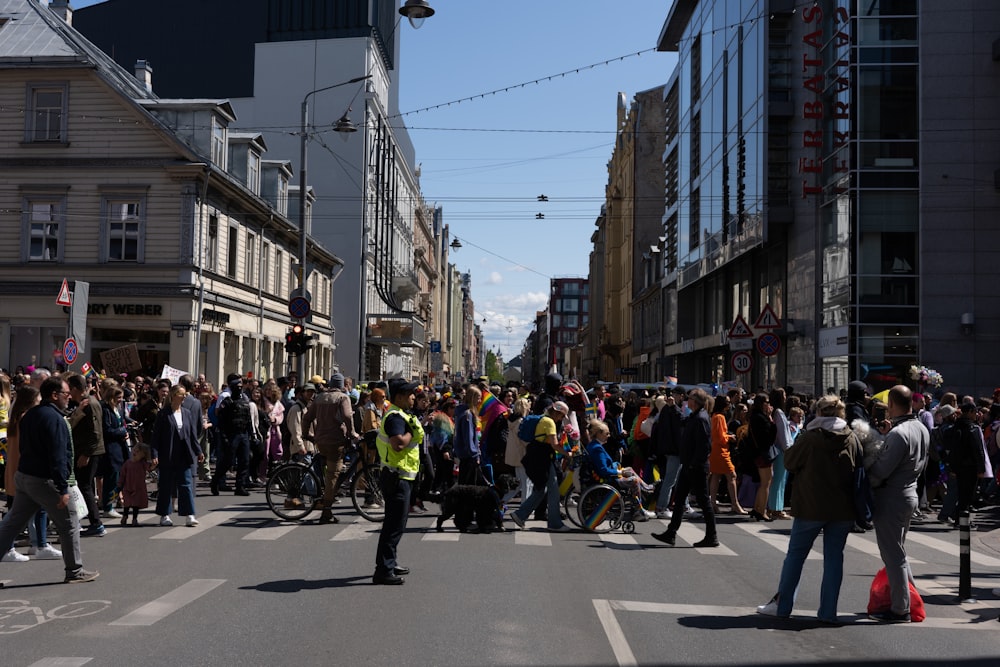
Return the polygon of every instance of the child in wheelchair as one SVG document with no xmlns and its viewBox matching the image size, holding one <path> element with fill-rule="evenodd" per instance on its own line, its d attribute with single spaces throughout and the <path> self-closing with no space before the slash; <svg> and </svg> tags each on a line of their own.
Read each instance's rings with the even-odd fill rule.
<svg viewBox="0 0 1000 667">
<path fill-rule="evenodd" d="M 591 418 L 587 427 L 590 440 L 586 446 L 587 460 L 600 482 L 613 486 L 622 494 L 624 500 L 634 519 L 644 521 L 655 517 L 655 513 L 645 509 L 642 504 L 642 493 L 651 493 L 655 487 L 643 481 L 631 467 L 620 468 L 618 463 L 613 460 L 604 447 L 610 436 L 610 430 L 603 421 Z"/>
</svg>

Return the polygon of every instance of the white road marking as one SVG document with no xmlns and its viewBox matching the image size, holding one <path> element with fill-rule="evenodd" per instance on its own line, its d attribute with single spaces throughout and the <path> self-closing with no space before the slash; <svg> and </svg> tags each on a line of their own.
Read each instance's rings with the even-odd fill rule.
<svg viewBox="0 0 1000 667">
<path fill-rule="evenodd" d="M 280 538 L 295 529 L 299 525 L 297 522 L 271 521 L 269 524 L 252 531 L 241 538 L 243 540 L 255 540 L 272 541 Z"/>
<path fill-rule="evenodd" d="M 368 521 L 362 517 L 358 517 L 333 536 L 329 541 L 343 541 L 364 540 L 379 533 L 381 529 L 381 524 Z"/>
<path fill-rule="evenodd" d="M 638 663 L 618 622 L 609 600 L 594 599 L 592 602 L 619 666 L 624 667 L 630 667 Z"/>
<path fill-rule="evenodd" d="M 741 522 L 734 525 L 772 546 L 783 554 L 786 554 L 789 540 L 789 536 L 782 533 L 770 532 L 763 532 L 768 529 L 763 527 L 756 523 L 751 523 Z M 821 554 L 816 551 L 814 546 L 807 556 L 807 560 L 822 560 Z"/>
<path fill-rule="evenodd" d="M 33 663 L 28 667 L 79 667 L 91 661 L 94 658 L 86 657 L 47 657 Z"/>
<path fill-rule="evenodd" d="M 599 534 L 600 540 L 605 543 L 612 544 L 625 549 L 641 549 L 643 548 L 636 540 L 632 534 L 625 534 L 619 531 L 613 531 Z"/>
<path fill-rule="evenodd" d="M 858 534 L 850 533 L 847 539 L 847 546 L 880 560 L 881 558 L 877 544 L 871 540 L 863 538 Z M 908 559 L 911 565 L 918 564 L 925 564 L 925 562 L 908 556 Z"/>
<path fill-rule="evenodd" d="M 677 535 L 689 544 L 693 544 L 704 538 L 704 531 L 701 526 L 685 522 L 679 527 Z M 728 556 L 737 556 L 736 552 L 723 544 L 718 547 L 705 547 L 695 549 L 701 554 L 707 555 Z M 669 520 L 664 523 L 669 523 Z"/>
<path fill-rule="evenodd" d="M 514 537 L 515 545 L 534 546 L 539 546 L 548 547 L 552 546 L 551 534 L 542 530 L 522 530 L 515 532 Z"/>
<path fill-rule="evenodd" d="M 149 539 L 165 539 L 182 540 L 190 537 L 245 513 L 241 511 L 233 511 L 223 508 L 198 517 L 199 525 L 194 527 L 188 527 L 183 525 L 185 517 L 176 517 L 175 528 L 166 529 L 154 535 Z"/>
<path fill-rule="evenodd" d="M 447 530 L 444 532 L 438 533 L 436 528 L 437 524 L 437 517 L 434 517 L 429 523 L 421 539 L 423 541 L 433 541 L 456 542 L 460 540 L 460 534 L 452 524 L 453 530 Z M 443 525 L 447 526 L 451 522 L 450 520 Z"/>
<path fill-rule="evenodd" d="M 939 538 L 933 537 L 925 533 L 910 530 L 907 534 L 906 540 L 921 544 L 954 557 L 956 567 L 959 563 L 959 556 L 958 531 L 953 531 L 954 541 L 950 542 Z M 1000 559 L 973 551 L 969 554 L 971 562 L 981 565 L 994 568 L 1000 567 Z"/>
<path fill-rule="evenodd" d="M 221 579 L 194 579 L 153 601 L 142 606 L 110 624 L 117 626 L 150 626 L 215 589 L 227 580 Z"/>
</svg>

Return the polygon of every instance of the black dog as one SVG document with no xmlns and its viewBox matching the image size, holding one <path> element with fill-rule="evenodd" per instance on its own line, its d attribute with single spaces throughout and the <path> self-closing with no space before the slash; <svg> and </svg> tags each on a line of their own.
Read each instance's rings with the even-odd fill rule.
<svg viewBox="0 0 1000 667">
<path fill-rule="evenodd" d="M 474 519 L 477 526 L 477 532 L 489 533 L 494 530 L 504 532 L 501 500 L 495 488 L 486 486 L 468 485 L 455 485 L 446 491 L 443 497 L 441 514 L 437 521 L 437 532 L 443 532 L 443 522 L 454 516 L 454 523 L 462 533 L 469 532 L 469 528 Z"/>
</svg>

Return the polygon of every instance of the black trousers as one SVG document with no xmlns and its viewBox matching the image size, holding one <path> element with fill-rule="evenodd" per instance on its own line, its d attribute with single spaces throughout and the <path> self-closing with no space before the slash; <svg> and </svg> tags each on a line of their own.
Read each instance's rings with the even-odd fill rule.
<svg viewBox="0 0 1000 667">
<path fill-rule="evenodd" d="M 707 472 L 704 465 L 692 466 L 685 464 L 682 468 L 674 491 L 675 495 L 675 509 L 667 529 L 668 533 L 675 535 L 683 519 L 685 500 L 691 492 L 695 495 L 696 501 L 703 514 L 706 525 L 706 538 L 717 538 L 716 522 L 712 505 L 708 497 L 707 482 Z"/>
<path fill-rule="evenodd" d="M 406 527 L 413 481 L 401 479 L 396 471 L 383 467 L 380 480 L 385 512 L 377 547 L 375 576 L 389 575 L 397 566 L 397 546 Z"/>
<path fill-rule="evenodd" d="M 101 525 L 102 521 L 95 493 L 95 478 L 102 455 L 89 456 L 89 461 L 84 467 L 75 467 L 74 473 L 79 489 L 83 496 L 87 509 L 89 524 L 93 526 Z"/>
</svg>

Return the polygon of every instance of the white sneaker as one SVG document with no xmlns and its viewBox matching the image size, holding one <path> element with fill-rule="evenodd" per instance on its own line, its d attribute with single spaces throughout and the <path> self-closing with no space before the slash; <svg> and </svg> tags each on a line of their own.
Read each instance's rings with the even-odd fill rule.
<svg viewBox="0 0 1000 667">
<path fill-rule="evenodd" d="M 665 510 L 659 510 L 655 512 L 655 517 L 659 519 L 672 519 L 672 514 L 671 510 L 667 509 Z"/>
<path fill-rule="evenodd" d="M 777 593 L 769 602 L 763 605 L 757 606 L 756 610 L 758 614 L 767 616 L 778 617 L 778 597 Z"/>
<path fill-rule="evenodd" d="M 186 524 L 187 527 L 194 527 L 200 525 L 195 515 L 191 515 L 187 517 Z"/>
<path fill-rule="evenodd" d="M 40 548 L 32 547 L 29 550 L 29 557 L 30 557 L 36 560 L 54 560 L 62 558 L 62 552 L 48 544 Z"/>
<path fill-rule="evenodd" d="M 161 517 L 159 524 L 161 526 L 173 526 L 173 523 L 169 515 L 166 515 Z"/>
<path fill-rule="evenodd" d="M 654 518 L 657 518 L 657 514 L 654 512 L 644 509 L 646 508 L 639 507 L 635 513 L 635 519 L 639 521 L 647 521 Z"/>
<path fill-rule="evenodd" d="M 120 519 L 122 515 L 117 511 L 115 509 L 111 509 L 102 513 L 102 517 L 107 518 L 116 519 Z"/>
<path fill-rule="evenodd" d="M 0 562 L 25 562 L 29 560 L 29 557 L 18 552 L 13 548 L 13 547 L 0 558 Z"/>
</svg>

